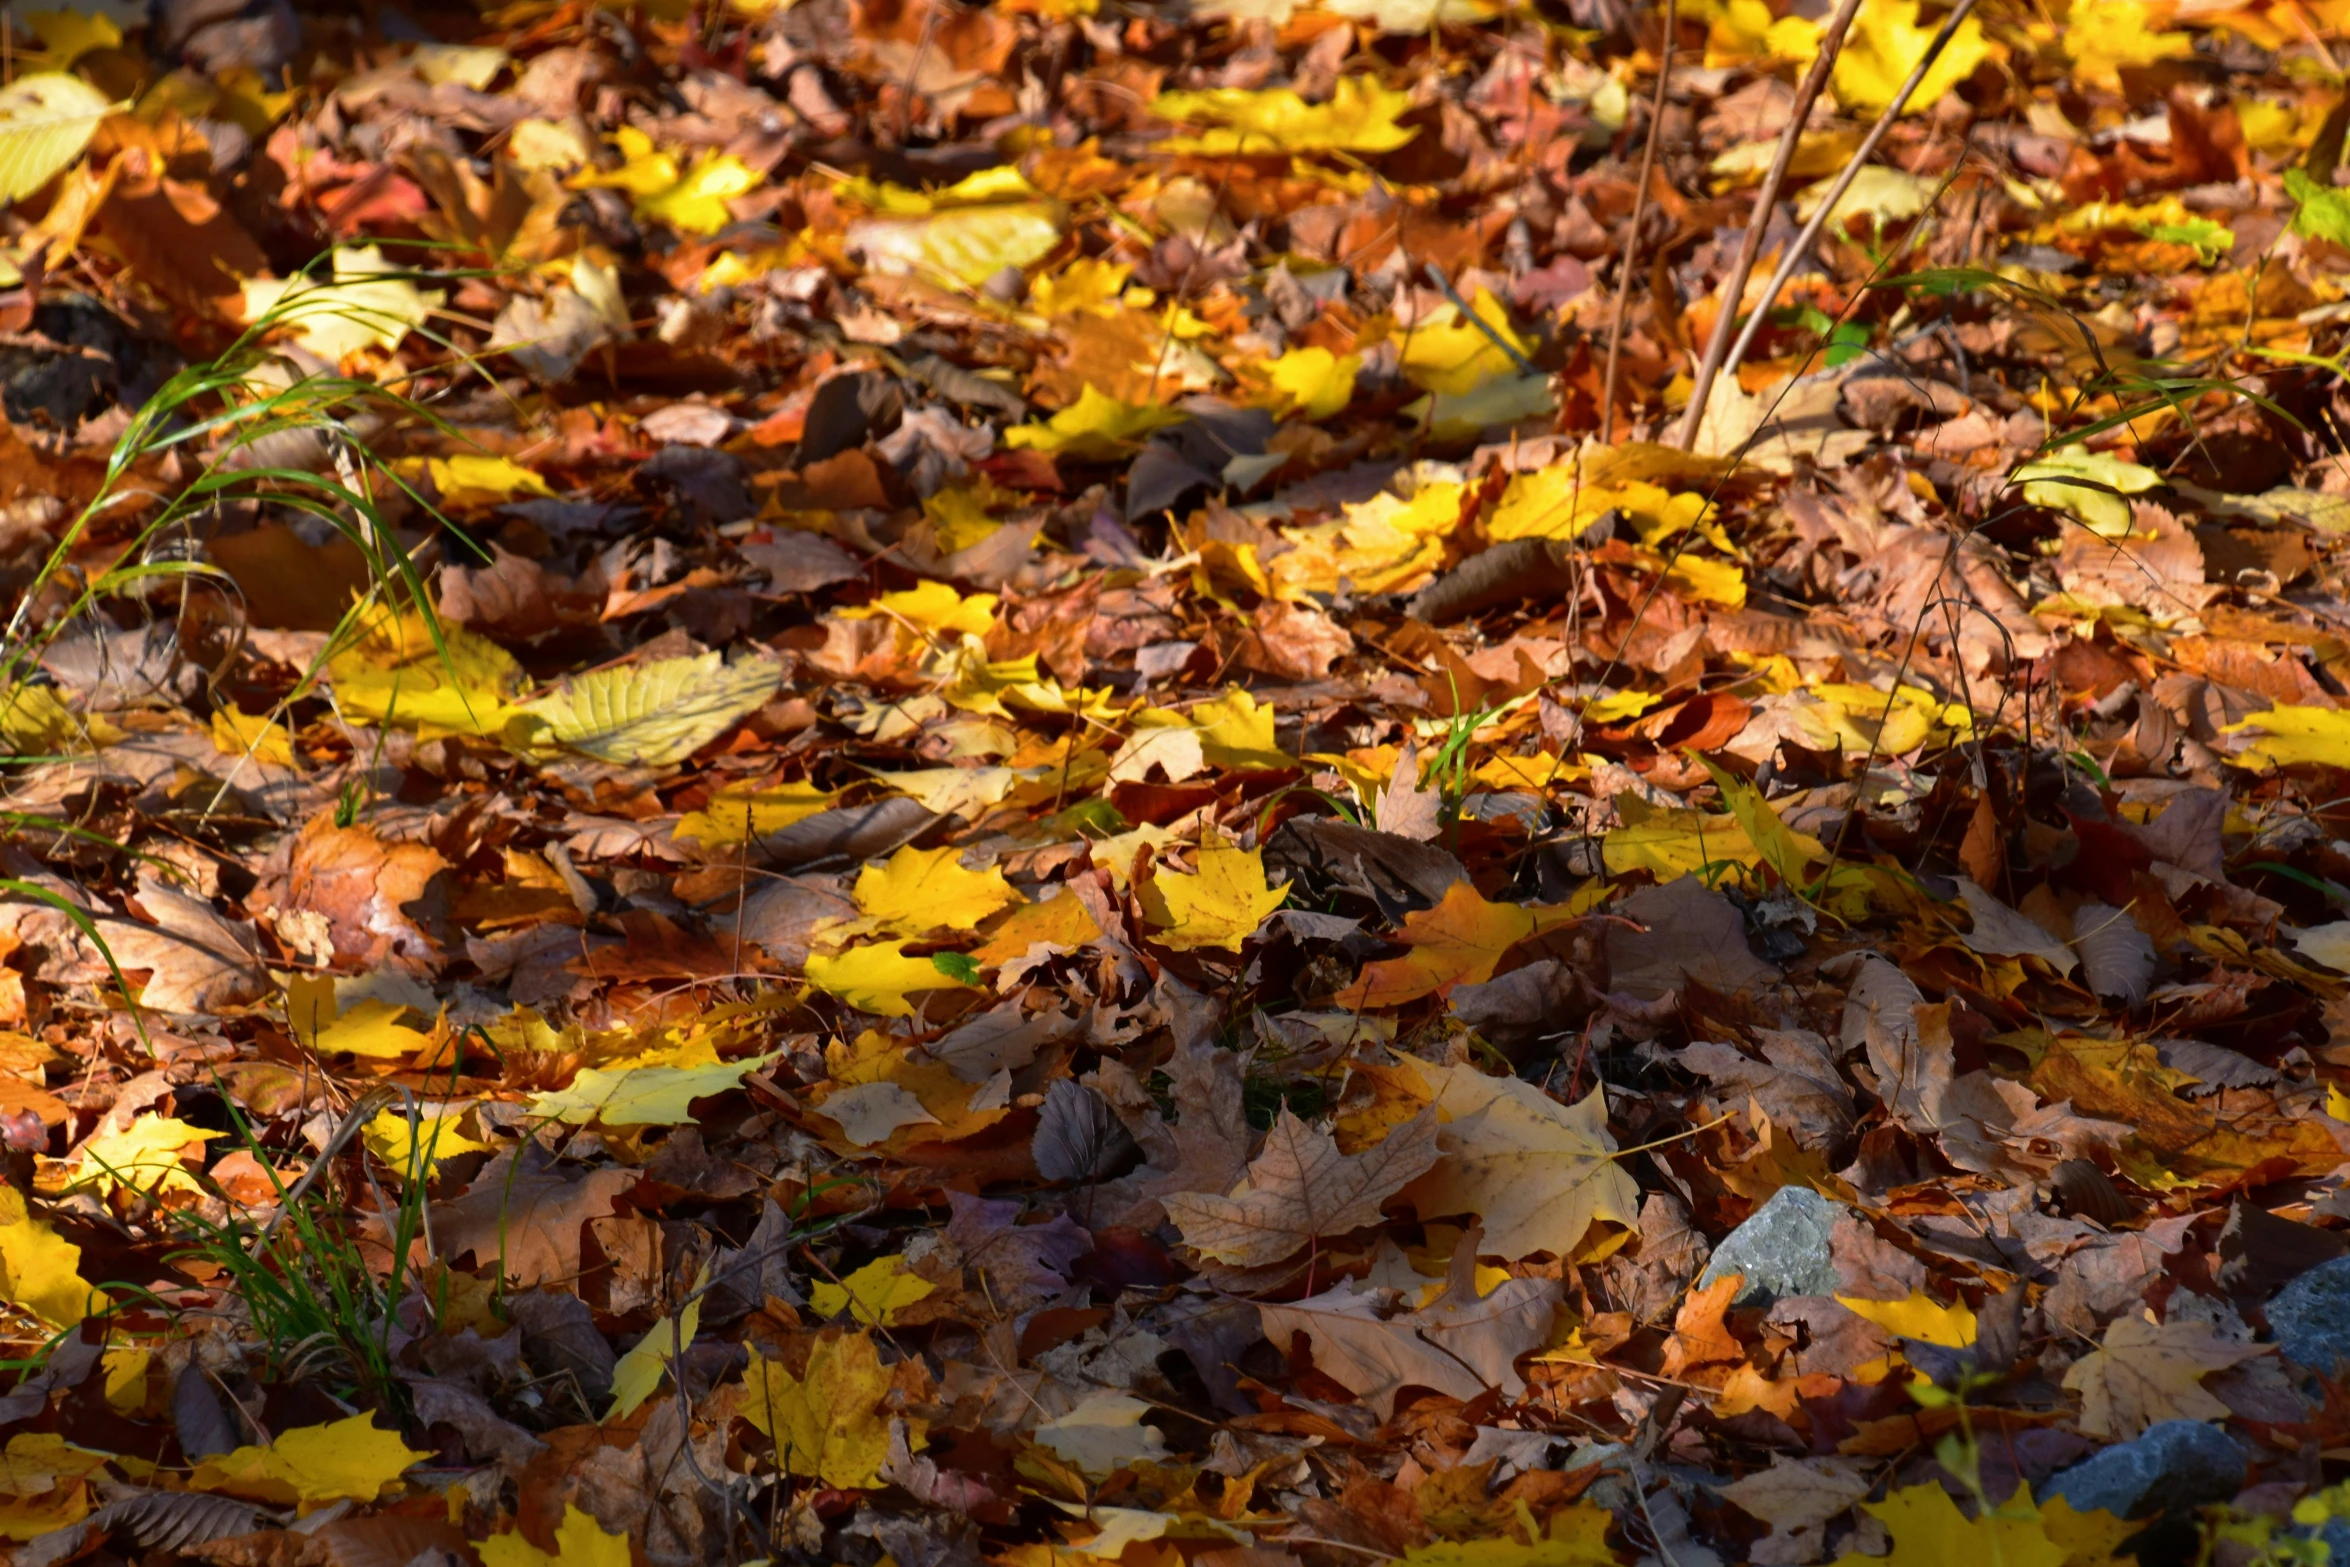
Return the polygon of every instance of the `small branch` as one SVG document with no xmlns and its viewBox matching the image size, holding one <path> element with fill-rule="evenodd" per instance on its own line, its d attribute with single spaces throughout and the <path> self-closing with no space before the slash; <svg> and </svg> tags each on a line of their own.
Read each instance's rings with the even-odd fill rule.
<svg viewBox="0 0 2350 1567">
<path fill-rule="evenodd" d="M 1636 189 L 1634 205 L 1627 226 L 1609 337 L 1602 388 L 1600 441 L 1611 445 L 1620 350 L 1625 328 L 1629 293 L 1634 275 L 1639 235 L 1645 219 L 1650 184 L 1661 135 L 1672 57 L 1677 35 L 1677 0 L 1665 0 L 1664 34 L 1646 139 Z"/>
<path fill-rule="evenodd" d="M 1826 225 L 1836 207 L 1899 116 L 1900 112 L 1973 8 L 1977 0 L 1959 0 L 1918 63 L 1866 136 L 1795 240 L 1786 248 L 1756 309 L 1749 314 L 1744 327 L 1724 362 L 1727 373 L 1735 374 L 1777 299 Z"/>
<path fill-rule="evenodd" d="M 1759 253 L 1774 206 L 1811 111 L 1827 81 L 1861 0 L 1842 0 L 1822 36 L 1818 52 L 1797 88 L 1791 115 L 1756 198 L 1737 257 L 1723 284 L 1721 306 L 1696 377 L 1677 444 L 1684 452 L 1693 448 L 1712 386 L 1728 353 L 1746 283 Z"/>
</svg>

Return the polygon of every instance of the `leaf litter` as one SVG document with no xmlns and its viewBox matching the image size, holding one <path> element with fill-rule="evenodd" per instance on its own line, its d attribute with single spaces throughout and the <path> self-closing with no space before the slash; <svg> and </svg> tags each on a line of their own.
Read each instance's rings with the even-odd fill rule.
<svg viewBox="0 0 2350 1567">
<path fill-rule="evenodd" d="M 2334 1 L 1782 2 L 673 0 L 328 11 L 167 3 L 0 16 L 0 557 L 6 822 L 0 830 L 0 1534 L 26 1567 L 77 1561 L 1243 1566 L 2312 1561 L 2350 1557 L 2350 1068 L 2345 396 L 2344 6 Z"/>
</svg>

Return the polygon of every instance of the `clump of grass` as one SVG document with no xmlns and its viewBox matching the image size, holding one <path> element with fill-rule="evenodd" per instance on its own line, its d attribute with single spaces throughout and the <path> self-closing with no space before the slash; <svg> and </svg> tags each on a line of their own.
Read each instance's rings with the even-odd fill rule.
<svg viewBox="0 0 2350 1567">
<path fill-rule="evenodd" d="M 434 1324 L 401 1319 L 415 1279 L 409 1254 L 425 1229 L 426 1179 L 439 1126 L 424 1129 L 412 1096 L 407 1112 L 418 1157 L 392 1197 L 358 1162 L 390 1256 L 389 1269 L 380 1276 L 369 1256 L 351 1197 L 334 1172 L 342 1153 L 370 1119 L 396 1096 L 378 1089 L 354 1104 L 305 1174 L 289 1185 L 281 1179 L 247 1117 L 223 1096 L 243 1146 L 273 1186 L 277 1213 L 259 1224 L 233 1215 L 218 1220 L 191 1211 L 175 1216 L 186 1242 L 169 1255 L 174 1265 L 199 1265 L 242 1303 L 250 1328 L 268 1357 L 264 1370 L 272 1378 L 326 1377 L 349 1400 L 375 1407 L 398 1407 L 405 1401 L 394 1363 L 397 1338 L 430 1329 Z M 426 1295 L 427 1315 L 438 1314 Z"/>
<path fill-rule="evenodd" d="M 448 654 L 421 570 L 388 522 L 377 496 L 404 493 L 445 529 L 454 527 L 376 455 L 369 436 L 390 423 L 420 424 L 453 436 L 455 430 L 417 399 L 385 384 L 338 373 L 305 374 L 266 340 L 277 329 L 329 314 L 373 325 L 376 312 L 324 291 L 293 292 L 254 322 L 217 358 L 179 370 L 137 410 L 110 452 L 97 493 L 69 522 L 0 630 L 0 731 L 23 704 L 43 654 L 61 633 L 109 599 L 147 596 L 200 577 L 235 585 L 185 544 L 205 517 L 234 509 L 266 507 L 319 519 L 353 544 L 364 559 L 369 588 L 343 615 L 328 646 L 339 643 L 361 616 L 380 605 L 417 610 L 442 657 Z M 115 565 L 88 576 L 75 571 L 74 558 L 96 529 L 120 514 L 145 512 Z M 163 460 L 192 457 L 197 474 L 174 492 L 164 494 L 147 475 Z M 323 470 L 287 465 L 286 448 L 315 442 L 329 458 Z M 53 590 L 71 585 L 61 604 Z"/>
<path fill-rule="evenodd" d="M 111 600 L 145 599 L 204 578 L 235 586 L 191 546 L 203 521 L 226 511 L 264 507 L 318 519 L 356 546 L 365 562 L 368 587 L 345 611 L 327 645 L 333 648 L 364 615 L 381 608 L 417 612 L 445 662 L 449 653 L 419 566 L 399 540 L 376 497 L 404 493 L 444 528 L 452 525 L 376 456 L 369 436 L 395 422 L 455 432 L 418 400 L 391 387 L 340 373 L 306 374 L 266 341 L 276 329 L 327 313 L 369 322 L 369 308 L 317 291 L 290 294 L 217 357 L 178 371 L 136 411 L 110 451 L 98 490 L 67 525 L 0 628 L 0 760 L 45 761 L 5 741 L 21 712 L 63 711 L 35 680 L 44 655 L 61 634 Z M 278 1212 L 265 1222 L 184 1212 L 168 1216 L 181 1241 L 171 1260 L 201 1266 L 239 1301 L 276 1377 L 322 1376 L 341 1393 L 379 1408 L 404 1402 L 392 1358 L 400 1332 L 429 1331 L 430 1324 L 400 1320 L 416 1282 L 408 1258 L 425 1225 L 424 1171 L 409 1170 L 390 1199 L 361 1155 L 356 1164 L 383 1227 L 391 1265 L 381 1274 L 336 1165 L 347 1144 L 390 1096 L 382 1089 L 355 1104 L 303 1177 L 281 1182 L 255 1128 L 225 1093 L 237 1134 L 274 1186 Z M 86 911 L 33 882 L 0 879 L 0 890 L 56 906 L 97 947 L 125 996 L 136 995 Z M 141 518 L 114 566 L 84 574 L 74 560 L 96 531 L 130 514 Z M 15 816 L 0 818 L 0 840 L 58 827 L 128 854 L 129 846 L 81 828 Z M 195 477 L 174 489 L 161 488 L 149 475 L 173 457 L 194 460 Z M 316 469 L 288 463 L 288 446 L 322 448 L 326 461 Z M 140 1286 L 115 1285 L 114 1293 L 176 1310 Z M 147 1030 L 134 998 L 130 1013 L 143 1039 Z"/>
</svg>

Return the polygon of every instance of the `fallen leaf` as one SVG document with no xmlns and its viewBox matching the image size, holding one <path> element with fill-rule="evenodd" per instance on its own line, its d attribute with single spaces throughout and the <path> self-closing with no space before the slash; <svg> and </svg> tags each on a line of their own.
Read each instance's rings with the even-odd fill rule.
<svg viewBox="0 0 2350 1567">
<path fill-rule="evenodd" d="M 776 1058 L 770 1055 L 727 1062 L 711 1062 L 700 1065 L 628 1065 L 580 1070 L 569 1087 L 536 1095 L 530 1103 L 531 1114 L 570 1124 L 600 1123 L 614 1127 L 682 1124 L 693 1120 L 692 1103 L 738 1089 L 745 1074 L 761 1070 Z"/>
<path fill-rule="evenodd" d="M 1378 1221 L 1382 1204 L 1435 1162 L 1438 1155 L 1436 1119 L 1423 1113 L 1393 1129 L 1384 1140 L 1354 1155 L 1342 1154 L 1332 1138 L 1282 1109 L 1237 1193 L 1172 1193 L 1162 1199 L 1186 1246 L 1219 1262 L 1237 1266 L 1260 1266 L 1283 1261 L 1322 1236 L 1335 1237 Z"/>
<path fill-rule="evenodd" d="M 1774 1454 L 1769 1466 L 1722 1488 L 1722 1497 L 1770 1527 L 1771 1533 L 1756 1544 L 1755 1561 L 1794 1563 L 1816 1561 L 1825 1550 L 1825 1525 L 1868 1496 L 1873 1487 L 1871 1479 L 1847 1462 L 1832 1458 L 1791 1459 Z"/>
<path fill-rule="evenodd" d="M 485 1567 L 628 1567 L 631 1560 L 627 1532 L 606 1533 L 593 1515 L 567 1502 L 560 1525 L 553 1531 L 556 1547 L 552 1553 L 540 1550 L 517 1532 L 495 1535 L 478 1543 L 475 1548 Z"/>
<path fill-rule="evenodd" d="M 0 1188 L 0 1296 L 57 1329 L 71 1328 L 88 1316 L 97 1294 L 79 1274 L 81 1249 L 61 1238 L 45 1220 L 32 1213 L 23 1194 L 12 1188 Z"/>
<path fill-rule="evenodd" d="M 885 1483 L 882 1472 L 889 1459 L 891 1436 L 883 1408 L 892 1384 L 891 1373 L 881 1365 L 876 1344 L 870 1333 L 819 1336 L 810 1349 L 804 1374 L 798 1378 L 754 1350 L 743 1380 L 742 1417 L 775 1443 L 779 1465 L 787 1474 L 810 1477 L 840 1489 L 876 1489 Z M 909 1442 L 922 1441 L 922 1421 L 909 1421 Z"/>
<path fill-rule="evenodd" d="M 888 1327 L 897 1312 L 933 1294 L 937 1286 L 904 1268 L 905 1257 L 901 1254 L 876 1259 L 836 1282 L 825 1279 L 810 1286 L 810 1305 L 820 1315 L 830 1317 L 846 1311 L 857 1321 L 871 1327 Z"/>
<path fill-rule="evenodd" d="M 910 1016 L 914 1013 L 913 994 L 969 986 L 973 982 L 930 958 L 905 955 L 906 940 L 868 942 L 835 955 L 812 953 L 805 964 L 808 982 L 858 1009 L 886 1016 Z"/>
<path fill-rule="evenodd" d="M 1453 883 L 1437 906 L 1407 914 L 1395 938 L 1411 948 L 1405 956 L 1368 963 L 1356 981 L 1337 996 L 1337 1005 L 1357 1010 L 1392 1007 L 1432 994 L 1443 995 L 1459 984 L 1479 984 L 1491 979 L 1501 959 L 1518 943 L 1542 931 L 1555 928 L 1577 917 L 1570 908 L 1488 902 L 1466 880 Z"/>
<path fill-rule="evenodd" d="M 2206 1324 L 2191 1320 L 2157 1324 L 2127 1311 L 2110 1324 L 2099 1346 L 2067 1369 L 2062 1385 L 2082 1397 L 2081 1430 L 2105 1440 L 2128 1440 L 2156 1422 L 2176 1419 L 2209 1420 L 2226 1418 L 2229 1408 L 2200 1384 L 2204 1374 L 2234 1366 L 2267 1352 L 2272 1346 L 2223 1340 Z"/>
<path fill-rule="evenodd" d="M 1032 1435 L 1037 1443 L 1090 1476 L 1106 1477 L 1131 1464 L 1158 1463 L 1166 1453 L 1165 1433 L 1140 1423 L 1153 1407 L 1139 1399 L 1112 1392 L 1087 1393 L 1069 1412 L 1038 1424 Z"/>
<path fill-rule="evenodd" d="M 1309 103 L 1294 90 L 1221 88 L 1161 94 L 1148 106 L 1155 117 L 1179 123 L 1215 126 L 1201 135 L 1172 138 L 1162 146 L 1171 152 L 1260 156 L 1277 152 L 1345 151 L 1363 153 L 1388 152 L 1409 142 L 1417 132 L 1396 123 L 1412 99 L 1408 92 L 1385 88 L 1374 76 L 1339 77 L 1326 103 Z"/>
<path fill-rule="evenodd" d="M 379 1429 L 371 1416 L 361 1415 L 328 1424 L 302 1427 L 281 1432 L 268 1444 L 244 1447 L 199 1464 L 187 1483 L 195 1490 L 224 1492 L 278 1505 L 296 1504 L 303 1513 L 345 1498 L 371 1504 L 410 1467 L 432 1455 L 407 1448 L 397 1432 Z"/>
<path fill-rule="evenodd" d="M 433 1216 L 437 1246 L 454 1262 L 471 1252 L 480 1268 L 500 1264 L 507 1282 L 523 1287 L 577 1279 L 581 1265 L 581 1226 L 613 1212 L 614 1198 L 638 1184 L 635 1172 L 617 1169 L 567 1172 L 533 1144 L 522 1149 L 497 1155 L 457 1199 L 435 1205 Z"/>
<path fill-rule="evenodd" d="M 694 1344 L 699 1335 L 702 1300 L 700 1289 L 707 1281 L 706 1273 L 695 1285 L 695 1292 L 673 1318 L 661 1318 L 618 1360 L 612 1375 L 612 1401 L 604 1416 L 606 1421 L 629 1416 L 656 1391 L 677 1355 Z"/>
<path fill-rule="evenodd" d="M 1830 77 L 1837 99 L 1873 115 L 1891 104 L 1902 83 L 1923 59 L 1936 29 L 1919 25 L 1920 6 L 1913 0 L 1871 0 L 1863 5 L 1847 35 Z M 1968 16 L 1900 110 L 1910 114 L 1943 99 L 1988 56 L 1980 21 Z"/>
<path fill-rule="evenodd" d="M 1438 1141 L 1443 1153 L 1434 1166 L 1402 1190 L 1423 1219 L 1470 1212 L 1483 1219 L 1485 1250 L 1513 1261 L 1544 1250 L 1562 1259 L 1572 1256 L 1595 1221 L 1638 1227 L 1638 1186 L 1616 1161 L 1614 1142 L 1606 1130 L 1606 1103 L 1600 1088 L 1570 1107 L 1516 1078 L 1489 1076 L 1470 1066 L 1439 1067 L 1409 1062 L 1406 1067 L 1428 1083 L 1439 1119 Z"/>
<path fill-rule="evenodd" d="M 666 766 L 680 762 L 765 702 L 776 690 L 781 667 L 774 661 L 754 656 L 729 663 L 716 651 L 696 656 L 629 665 L 580 677 L 555 693 L 514 705 L 514 711 L 533 725 L 526 744 L 539 747 L 549 741 L 607 762 Z"/>
<path fill-rule="evenodd" d="M 1892 1491 L 1883 1501 L 1858 1504 L 1885 1528 L 1904 1567 L 1979 1567 L 1986 1562 L 1999 1562 L 2005 1567 L 2064 1567 L 2069 1553 L 2051 1539 L 2030 1506 L 2028 1492 L 2017 1494 L 2007 1506 L 1967 1517 L 1939 1484 L 1926 1483 Z M 1849 1553 L 1837 1557 L 1834 1567 L 1852 1567 L 1886 1558 Z"/>
<path fill-rule="evenodd" d="M 853 894 L 858 907 L 877 928 L 897 935 L 918 936 L 940 928 L 971 931 L 984 919 L 1019 900 L 997 866 L 975 872 L 963 867 L 958 849 L 922 850 L 910 846 L 898 849 L 885 866 L 868 866 L 860 872 Z"/>
<path fill-rule="evenodd" d="M 200 1160 L 202 1144 L 226 1135 L 165 1116 L 141 1115 L 118 1130 L 102 1130 L 84 1141 L 72 1157 L 76 1187 L 95 1187 L 102 1196 L 124 1187 L 140 1195 L 156 1195 L 169 1190 L 197 1193 L 203 1190 L 184 1161 L 187 1151 L 196 1148 Z"/>
<path fill-rule="evenodd" d="M 0 92 L 0 199 L 15 203 L 34 194 L 79 158 L 106 116 L 123 108 L 80 77 L 62 71 L 44 71 L 19 76 Z"/>
<path fill-rule="evenodd" d="M 412 269 L 385 256 L 378 245 L 335 248 L 322 275 L 307 275 L 290 280 L 250 279 L 243 284 L 245 318 L 249 324 L 294 327 L 297 342 L 332 365 L 365 348 L 394 349 L 442 303 L 442 292 L 421 290 L 408 274 Z"/>
<path fill-rule="evenodd" d="M 137 994 L 142 1005 L 167 1013 L 207 1013 L 260 999 L 268 990 L 268 979 L 253 951 L 249 933 L 223 919 L 209 902 L 142 872 L 137 897 L 153 923 L 103 917 L 95 922 L 97 933 L 122 969 L 146 969 L 150 975 Z"/>
<path fill-rule="evenodd" d="M 1156 927 L 1154 939 L 1164 946 L 1184 952 L 1210 946 L 1236 952 L 1272 912 L 1286 902 L 1288 883 L 1273 887 L 1265 876 L 1262 853 L 1216 842 L 1203 844 L 1196 857 L 1196 875 L 1160 872 L 1141 896 L 1146 915 Z"/>
<path fill-rule="evenodd" d="M 1525 1386 L 1515 1362 L 1547 1341 L 1562 1289 L 1556 1279 L 1511 1278 L 1481 1296 L 1475 1282 L 1475 1240 L 1465 1238 L 1454 1256 L 1448 1288 L 1424 1309 L 1393 1316 L 1383 1309 L 1382 1291 L 1359 1291 L 1351 1282 L 1289 1305 L 1259 1304 L 1264 1333 L 1280 1348 L 1302 1333 L 1311 1340 L 1315 1367 L 1358 1395 L 1384 1421 L 1403 1387 L 1418 1385 L 1467 1401 L 1493 1389 L 1513 1397 Z"/>
</svg>

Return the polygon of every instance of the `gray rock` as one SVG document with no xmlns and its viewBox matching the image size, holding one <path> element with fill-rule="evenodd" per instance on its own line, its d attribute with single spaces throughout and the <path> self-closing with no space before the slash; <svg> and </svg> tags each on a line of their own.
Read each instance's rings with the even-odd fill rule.
<svg viewBox="0 0 2350 1567">
<path fill-rule="evenodd" d="M 2076 1511 L 2103 1510 L 2127 1519 L 2166 1509 L 2192 1507 L 2232 1497 L 2244 1485 L 2248 1463 L 2242 1447 L 2219 1427 L 2187 1419 L 2155 1423 L 2136 1439 L 2109 1448 L 2061 1472 L 2050 1483 L 2046 1494 L 2063 1496 Z"/>
<path fill-rule="evenodd" d="M 1721 1242 L 1697 1283 L 1700 1289 L 1733 1272 L 1744 1276 L 1735 1306 L 1767 1306 L 1780 1297 L 1832 1295 L 1841 1285 L 1829 1240 L 1841 1205 L 1806 1187 L 1787 1186 L 1776 1192 L 1765 1204 Z"/>
<path fill-rule="evenodd" d="M 2290 1282 L 2268 1304 L 2265 1311 L 2283 1356 L 2321 1374 L 2331 1374 L 2339 1360 L 2350 1359 L 2350 1256 L 2318 1264 Z"/>
</svg>

